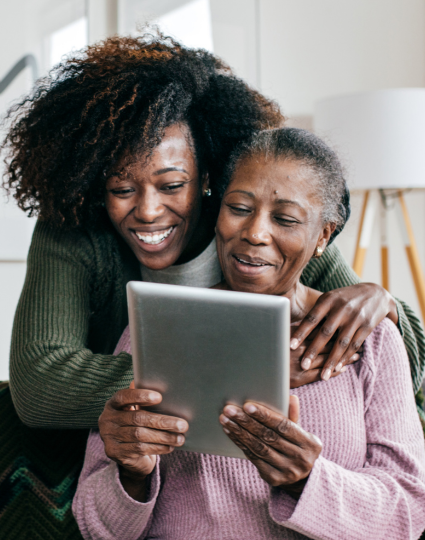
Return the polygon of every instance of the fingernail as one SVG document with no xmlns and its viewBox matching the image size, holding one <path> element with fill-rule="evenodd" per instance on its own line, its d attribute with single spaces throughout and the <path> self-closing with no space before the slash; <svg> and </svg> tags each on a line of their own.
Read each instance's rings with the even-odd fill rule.
<svg viewBox="0 0 425 540">
<path fill-rule="evenodd" d="M 180 445 L 184 443 L 185 439 L 183 435 L 178 435 L 177 440 L 177 444 L 181 444 Z"/>
<path fill-rule="evenodd" d="M 152 393 L 152 392 L 148 394 L 148 397 L 147 395 L 149 401 L 153 401 L 157 399 L 158 396 L 157 393 Z"/>
<path fill-rule="evenodd" d="M 290 348 L 293 350 L 297 348 L 300 342 L 299 339 L 295 338 L 292 338 L 290 342 Z"/>
<path fill-rule="evenodd" d="M 225 424 L 229 422 L 229 420 L 225 415 L 221 415 L 219 420 L 221 424 Z"/>
<path fill-rule="evenodd" d="M 352 357 L 351 359 L 354 361 L 357 361 L 360 357 L 361 356 L 357 353 L 355 353 Z"/>
<path fill-rule="evenodd" d="M 301 365 L 302 369 L 307 370 L 310 368 L 311 364 L 311 359 L 309 358 L 304 358 L 301 363 Z"/>
<path fill-rule="evenodd" d="M 235 407 L 231 406 L 226 406 L 224 410 L 225 414 L 228 416 L 232 417 L 237 415 L 237 411 Z"/>
<path fill-rule="evenodd" d="M 257 408 L 252 404 L 245 404 L 244 406 L 244 410 L 250 414 L 257 412 Z"/>
<path fill-rule="evenodd" d="M 343 366 L 343 365 L 341 362 L 337 364 L 335 368 L 336 373 L 337 372 L 341 371 L 341 370 Z"/>
<path fill-rule="evenodd" d="M 183 421 L 178 421 L 176 424 L 177 430 L 180 431 L 184 431 L 186 428 L 186 423 Z"/>
<path fill-rule="evenodd" d="M 328 381 L 331 376 L 331 371 L 328 367 L 324 372 L 322 376 L 322 378 L 324 381 Z"/>
<path fill-rule="evenodd" d="M 228 434 L 226 435 L 230 434 L 230 430 L 226 429 L 228 428 L 223 428 L 224 433 Z"/>
<path fill-rule="evenodd" d="M 343 373 L 347 371 L 347 366 L 345 366 L 341 369 L 341 373 Z"/>
</svg>

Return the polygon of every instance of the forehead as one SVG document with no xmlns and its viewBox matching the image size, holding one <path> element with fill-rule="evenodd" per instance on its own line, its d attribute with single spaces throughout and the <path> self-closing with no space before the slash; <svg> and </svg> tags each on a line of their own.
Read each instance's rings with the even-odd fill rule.
<svg viewBox="0 0 425 540">
<path fill-rule="evenodd" d="M 258 196 L 262 195 L 267 196 L 271 194 L 276 195 L 276 190 L 280 199 L 283 195 L 287 198 L 317 199 L 316 194 L 317 180 L 311 168 L 299 161 L 292 159 L 278 159 L 267 157 L 263 155 L 245 157 L 238 164 L 232 176 L 230 184 L 233 189 L 237 186 L 239 189 L 242 184 L 248 187 Z"/>
<path fill-rule="evenodd" d="M 192 169 L 196 167 L 196 163 L 193 139 L 189 127 L 184 124 L 175 124 L 166 128 L 161 141 L 152 151 L 151 155 L 147 157 L 143 151 L 133 153 L 127 150 L 120 159 L 115 167 L 116 170 L 125 169 L 126 171 L 134 173 L 141 169 L 146 171 L 175 166 L 179 166 Z"/>
</svg>

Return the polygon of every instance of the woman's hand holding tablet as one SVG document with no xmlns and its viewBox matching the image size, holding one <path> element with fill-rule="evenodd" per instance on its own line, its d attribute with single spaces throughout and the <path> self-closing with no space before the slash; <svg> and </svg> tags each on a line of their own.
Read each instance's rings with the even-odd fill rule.
<svg viewBox="0 0 425 540">
<path fill-rule="evenodd" d="M 223 430 L 234 443 L 243 451 L 245 455 L 257 468 L 261 477 L 270 485 L 274 487 L 282 487 L 294 497 L 298 499 L 316 460 L 322 451 L 322 443 L 317 437 L 305 431 L 297 424 L 299 416 L 299 403 L 298 396 L 290 396 L 289 412 L 287 417 L 259 403 L 247 402 L 241 407 L 226 404 L 220 417 Z"/>
<path fill-rule="evenodd" d="M 156 464 L 156 456 L 172 452 L 175 448 L 183 445 L 185 441 L 185 434 L 189 427 L 186 420 L 172 416 L 168 416 L 151 412 L 142 408 L 159 404 L 162 400 L 161 394 L 152 390 L 140 389 L 135 389 L 133 381 L 128 389 L 121 390 L 115 393 L 107 403 L 103 412 L 99 419 L 99 430 L 105 446 L 105 452 L 108 457 L 118 463 L 120 471 L 120 479 L 124 488 L 131 497 L 141 502 L 146 500 L 146 485 L 144 480 L 153 470 Z"/>
<path fill-rule="evenodd" d="M 298 498 L 314 464 L 322 449 L 320 440 L 297 425 L 299 414 L 299 402 L 297 396 L 291 396 L 288 417 L 281 414 L 259 403 L 247 402 L 241 407 L 231 404 L 225 406 L 219 419 L 225 433 L 244 453 L 247 458 L 256 466 L 261 477 L 272 487 L 284 487 L 293 497 Z M 108 401 L 99 421 L 99 430 L 105 446 L 105 453 L 119 465 L 121 483 L 129 495 L 134 499 L 144 503 L 146 499 L 146 477 L 154 470 L 157 455 L 170 454 L 175 448 L 183 445 L 189 425 L 184 419 L 151 412 L 143 408 L 160 404 L 162 400 L 161 393 L 145 389 L 135 389 L 133 381 L 128 389 L 119 391 Z"/>
</svg>

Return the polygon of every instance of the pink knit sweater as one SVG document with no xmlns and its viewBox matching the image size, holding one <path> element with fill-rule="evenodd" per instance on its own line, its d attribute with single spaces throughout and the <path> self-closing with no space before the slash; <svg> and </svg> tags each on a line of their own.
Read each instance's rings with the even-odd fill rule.
<svg viewBox="0 0 425 540">
<path fill-rule="evenodd" d="M 316 461 L 300 499 L 296 501 L 281 489 L 271 488 L 260 477 L 255 466 L 247 460 L 221 457 L 175 450 L 172 454 L 160 458 L 150 478 L 149 500 L 145 503 L 139 503 L 129 497 L 120 484 L 117 465 L 107 458 L 98 432 L 92 430 L 88 442 L 85 461 L 73 505 L 74 514 L 85 539 L 107 540 L 112 539 L 126 540 L 147 539 L 176 540 L 299 539 L 303 538 L 344 540 L 367 539 L 405 540 L 418 538 L 425 528 L 425 461 L 424 440 L 415 406 L 407 357 L 401 337 L 393 324 L 385 319 L 366 340 L 362 359 L 344 374 L 327 382 L 319 382 L 291 391 L 299 396 L 301 408 L 300 425 L 320 438 L 323 444 L 322 454 Z M 122 350 L 130 351 L 129 335 L 126 329 L 118 345 L 116 353 Z"/>
</svg>

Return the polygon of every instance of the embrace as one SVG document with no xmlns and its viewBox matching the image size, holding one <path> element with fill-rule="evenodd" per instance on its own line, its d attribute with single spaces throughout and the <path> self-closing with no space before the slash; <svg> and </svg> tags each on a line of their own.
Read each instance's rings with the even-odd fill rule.
<svg viewBox="0 0 425 540">
<path fill-rule="evenodd" d="M 414 399 L 425 373 L 424 330 L 409 308 L 377 285 L 360 283 L 332 242 L 350 217 L 349 193 L 338 157 L 322 140 L 306 131 L 286 127 L 278 106 L 239 80 L 223 62 L 207 52 L 188 49 L 163 36 L 144 35 L 138 38 L 112 38 L 89 48 L 84 56 L 69 60 L 30 98 L 20 103 L 4 145 L 9 151 L 5 186 L 14 192 L 21 208 L 39 214 L 29 255 L 27 277 L 15 317 L 11 358 L 11 391 L 19 418 L 33 428 L 92 428 L 72 509 L 84 539 L 272 539 L 276 538 L 417 539 L 425 529 L 425 443 Z M 285 296 L 290 299 L 293 328 L 291 343 L 291 402 L 288 418 L 254 402 L 225 407 L 217 419 L 230 439 L 246 454 L 245 460 L 179 451 L 189 426 L 185 420 L 149 412 L 145 407 L 160 402 L 161 394 L 133 387 L 125 285 L 129 280 L 139 280 Z"/>
</svg>

